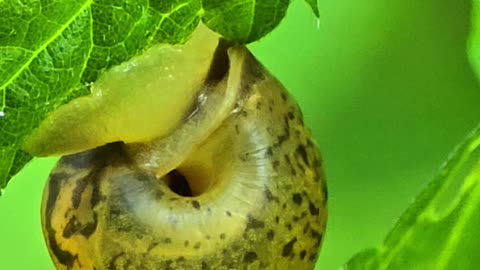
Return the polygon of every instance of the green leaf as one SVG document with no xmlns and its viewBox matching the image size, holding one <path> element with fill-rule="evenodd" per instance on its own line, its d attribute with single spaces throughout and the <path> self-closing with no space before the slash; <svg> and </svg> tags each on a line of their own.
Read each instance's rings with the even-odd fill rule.
<svg viewBox="0 0 480 270">
<path fill-rule="evenodd" d="M 202 21 L 210 28 L 219 33 L 228 40 L 240 43 L 248 43 L 259 39 L 273 30 L 281 21 L 285 15 L 290 2 L 290 0 L 203 0 L 203 8 Z M 310 6 L 316 17 L 319 17 L 319 13 L 317 0 L 304 0 Z"/>
<path fill-rule="evenodd" d="M 355 256 L 343 269 L 347 270 L 372 269 L 384 270 L 417 270 L 440 270 L 477 269 L 480 264 L 480 258 L 477 254 L 480 246 L 480 126 L 471 135 L 462 146 L 457 149 L 438 175 L 418 197 L 402 216 L 395 226 L 388 235 L 381 248 L 368 250 Z"/>
<path fill-rule="evenodd" d="M 182 43 L 186 41 L 202 19 L 211 28 L 232 41 L 246 43 L 259 39 L 274 29 L 285 15 L 290 0 L 245 0 L 241 1 L 215 0 L 96 0 L 27 0 L 23 1 L 9 0 L 0 1 L 0 188 L 6 187 L 7 182 L 33 157 L 21 149 L 25 137 L 30 134 L 49 113 L 74 98 L 88 93 L 90 84 L 105 70 L 121 63 L 140 53 L 155 43 Z M 316 0 L 306 0 L 316 13 Z"/>
<path fill-rule="evenodd" d="M 318 19 L 320 16 L 318 6 L 317 0 L 305 0 L 310 6 L 313 12 Z"/>
<path fill-rule="evenodd" d="M 285 14 L 289 4 L 289 0 L 203 0 L 203 4 L 204 14 L 202 19 L 205 24 L 210 28 L 221 34 L 228 39 L 242 43 L 247 43 L 258 39 L 268 33 L 280 23 Z"/>
</svg>

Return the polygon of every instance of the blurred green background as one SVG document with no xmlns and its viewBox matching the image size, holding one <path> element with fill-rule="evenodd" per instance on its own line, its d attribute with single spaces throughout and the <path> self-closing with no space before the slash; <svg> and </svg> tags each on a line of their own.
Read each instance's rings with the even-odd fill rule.
<svg viewBox="0 0 480 270">
<path fill-rule="evenodd" d="M 367 247 L 378 246 L 395 221 L 416 195 L 434 175 L 449 153 L 480 120 L 480 89 L 466 57 L 466 41 L 469 29 L 470 0 L 381 0 L 359 1 L 319 0 L 321 17 L 318 22 L 302 0 L 294 0 L 286 18 L 274 32 L 249 47 L 271 72 L 282 81 L 302 106 L 306 120 L 321 148 L 329 187 L 329 217 L 328 228 L 317 269 L 337 269 L 355 253 Z M 41 233 L 39 210 L 42 190 L 49 171 L 56 159 L 35 160 L 13 180 L 0 200 L 0 269 L 53 270 Z"/>
</svg>

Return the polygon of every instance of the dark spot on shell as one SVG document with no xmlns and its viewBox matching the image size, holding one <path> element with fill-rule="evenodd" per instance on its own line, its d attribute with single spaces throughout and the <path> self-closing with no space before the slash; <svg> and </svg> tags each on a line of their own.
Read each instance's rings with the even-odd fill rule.
<svg viewBox="0 0 480 270">
<path fill-rule="evenodd" d="M 323 238 L 323 234 L 322 234 L 319 232 L 313 229 L 310 230 L 311 237 L 317 240 L 317 241 L 316 245 L 320 245 L 321 242 Z"/>
<path fill-rule="evenodd" d="M 289 222 L 286 226 L 287 230 L 290 231 L 292 230 L 292 224 L 290 223 Z"/>
<path fill-rule="evenodd" d="M 270 229 L 267 233 L 267 239 L 269 240 L 273 240 L 275 235 L 274 231 Z"/>
<path fill-rule="evenodd" d="M 200 242 L 196 242 L 198 243 L 194 243 L 196 244 L 192 247 L 195 249 L 199 249 L 201 247 L 201 243 Z"/>
<path fill-rule="evenodd" d="M 225 214 L 229 217 L 233 216 L 232 215 L 230 211 L 226 211 Z"/>
<path fill-rule="evenodd" d="M 95 231 L 97 227 L 98 220 L 97 219 L 97 214 L 94 214 L 94 218 L 93 222 L 91 222 L 84 224 L 83 228 L 79 231 L 79 233 L 88 239 Z"/>
<path fill-rule="evenodd" d="M 222 239 L 222 240 L 226 238 L 226 237 L 225 233 L 221 233 L 220 235 L 220 239 Z"/>
<path fill-rule="evenodd" d="M 270 157 L 274 154 L 273 153 L 272 147 L 268 147 L 265 152 L 265 157 Z"/>
<path fill-rule="evenodd" d="M 298 221 L 304 218 L 308 215 L 306 211 L 303 211 L 300 216 L 294 216 L 293 219 L 294 222 Z"/>
<path fill-rule="evenodd" d="M 147 252 L 149 252 L 153 249 L 159 245 L 159 243 L 158 242 L 155 242 L 151 243 L 148 247 Z"/>
<path fill-rule="evenodd" d="M 297 241 L 297 239 L 296 237 L 294 238 L 286 244 L 284 246 L 282 250 L 282 256 L 284 257 L 288 257 L 292 253 L 294 245 Z"/>
<path fill-rule="evenodd" d="M 287 162 L 287 164 L 290 169 L 290 171 L 294 176 L 297 175 L 297 171 L 293 166 L 289 156 L 287 155 L 289 154 L 285 154 L 283 157 L 285 158 L 285 162 Z"/>
<path fill-rule="evenodd" d="M 194 200 L 192 200 L 191 203 L 194 208 L 198 210 L 199 208 L 200 210 L 200 203 L 198 201 Z"/>
<path fill-rule="evenodd" d="M 85 179 L 77 180 L 76 185 L 72 193 L 71 202 L 72 202 L 72 206 L 77 210 L 80 204 L 82 195 L 84 192 L 89 183 L 87 179 L 83 178 Z M 89 176 L 85 177 L 88 178 L 88 177 Z"/>
<path fill-rule="evenodd" d="M 297 111 L 299 112 L 299 117 L 296 119 L 298 119 L 298 123 L 302 126 L 304 126 L 303 114 L 301 110 Z"/>
<path fill-rule="evenodd" d="M 309 208 L 310 214 L 315 216 L 319 215 L 320 210 L 311 202 L 309 204 Z"/>
<path fill-rule="evenodd" d="M 276 160 L 275 160 L 272 162 L 273 168 L 275 171 L 278 171 L 278 167 L 280 166 L 280 161 Z"/>
<path fill-rule="evenodd" d="M 305 146 L 301 145 L 299 145 L 296 150 L 296 153 L 301 156 L 302 160 L 303 160 L 304 164 L 309 165 L 310 165 L 310 163 L 308 159 L 307 150 L 306 152 Z"/>
<path fill-rule="evenodd" d="M 248 215 L 247 218 L 247 222 L 245 231 L 247 231 L 251 229 L 255 230 L 260 228 L 264 228 L 265 224 L 264 222 L 255 218 L 250 215 Z"/>
<path fill-rule="evenodd" d="M 256 108 L 257 110 L 261 110 L 262 105 L 261 101 L 258 101 L 256 104 Z"/>
<path fill-rule="evenodd" d="M 93 186 L 90 203 L 91 203 L 91 208 L 93 209 L 99 203 L 105 199 L 101 194 L 100 189 L 100 179 L 98 179 L 98 175 L 96 173 L 94 178 L 93 176 L 91 179 L 92 183 L 93 182 L 92 186 Z"/>
<path fill-rule="evenodd" d="M 290 129 L 290 124 L 289 120 L 288 115 L 285 115 L 284 117 L 284 121 L 285 129 L 289 129 L 288 130 Z"/>
<path fill-rule="evenodd" d="M 287 153 L 286 155 L 285 153 L 284 158 L 286 162 L 289 166 L 289 167 L 293 168 L 290 158 Z"/>
<path fill-rule="evenodd" d="M 300 253 L 300 258 L 302 261 L 305 257 L 307 253 L 306 250 L 302 250 Z"/>
<path fill-rule="evenodd" d="M 297 129 L 296 131 L 295 129 L 295 134 L 296 138 L 297 138 L 301 139 L 302 137 L 302 132 L 301 131 Z"/>
<path fill-rule="evenodd" d="M 243 260 L 244 263 L 249 264 L 253 263 L 258 257 L 256 253 L 252 251 L 248 251 L 250 252 L 245 253 Z"/>
<path fill-rule="evenodd" d="M 310 262 L 311 261 L 315 261 L 317 258 L 318 253 L 316 252 L 312 253 L 309 257 Z"/>
<path fill-rule="evenodd" d="M 270 190 L 269 191 L 268 187 L 265 187 L 264 193 L 265 195 L 265 197 L 269 202 L 274 201 L 278 202 L 279 201 L 278 197 L 274 196 Z"/>
<path fill-rule="evenodd" d="M 67 238 L 69 238 L 76 233 L 81 229 L 81 225 L 80 225 L 78 220 L 77 220 L 76 216 L 74 216 L 70 218 L 65 227 L 63 231 L 62 237 Z"/>
<path fill-rule="evenodd" d="M 294 113 L 290 111 L 287 113 L 287 117 L 291 120 L 293 120 L 295 117 Z"/>
<path fill-rule="evenodd" d="M 208 264 L 204 261 L 202 261 L 202 270 L 209 270 Z"/>
<path fill-rule="evenodd" d="M 185 240 L 184 245 L 186 247 L 190 246 L 189 245 L 189 241 L 187 240 Z"/>
<path fill-rule="evenodd" d="M 280 219 L 279 216 L 276 216 L 275 219 L 276 224 L 279 224 Z"/>
<path fill-rule="evenodd" d="M 285 129 L 285 133 L 284 134 L 277 137 L 277 141 L 278 140 L 276 144 L 274 145 L 277 147 L 284 143 L 285 142 L 289 139 L 290 135 L 289 129 L 287 129 L 289 128 Z"/>
<path fill-rule="evenodd" d="M 304 227 L 303 232 L 305 234 L 309 231 L 310 227 L 310 223 L 306 223 Z"/>
<path fill-rule="evenodd" d="M 302 196 L 300 195 L 302 194 L 296 193 L 292 195 L 292 199 L 295 204 L 297 205 L 301 205 L 303 200 Z"/>
<path fill-rule="evenodd" d="M 281 97 L 283 101 L 286 101 L 287 99 L 287 95 L 283 92 L 281 92 Z"/>
<path fill-rule="evenodd" d="M 243 117 L 247 117 L 248 115 L 248 114 L 244 109 L 242 112 L 241 110 L 241 114 Z"/>
<path fill-rule="evenodd" d="M 328 202 L 328 189 L 326 183 L 324 182 L 322 186 L 322 190 L 324 198 L 324 201 L 325 203 Z"/>
</svg>

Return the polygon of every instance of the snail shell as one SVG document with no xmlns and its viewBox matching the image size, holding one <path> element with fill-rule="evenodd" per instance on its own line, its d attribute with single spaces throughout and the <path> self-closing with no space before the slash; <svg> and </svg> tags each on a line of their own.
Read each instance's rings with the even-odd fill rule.
<svg viewBox="0 0 480 270">
<path fill-rule="evenodd" d="M 71 124 L 77 109 L 94 108 L 89 113 L 96 116 L 102 106 L 92 105 L 92 101 L 75 101 L 50 118 L 47 123 L 55 122 L 64 130 L 69 124 L 74 130 L 64 131 L 82 142 L 73 142 L 49 124 L 42 128 L 26 143 L 26 149 L 44 155 L 55 153 L 66 154 L 51 173 L 44 194 L 42 206 L 42 222 L 44 235 L 51 256 L 58 269 L 313 269 L 315 264 L 325 229 L 327 214 L 327 193 L 317 148 L 304 124 L 300 110 L 279 82 L 270 75 L 243 46 L 231 46 L 215 38 L 198 39 L 185 47 L 208 43 L 205 60 L 186 58 L 198 71 L 188 76 L 189 91 L 181 92 L 179 99 L 172 95 L 177 105 L 163 111 L 148 112 L 149 108 L 139 108 L 151 124 L 160 127 L 142 129 L 147 135 L 110 136 L 106 115 L 98 115 L 99 123 L 92 117 L 84 117 Z M 116 88 L 109 85 L 109 79 L 120 88 L 122 80 L 109 73 L 102 83 L 104 88 Z M 123 126 L 116 124 L 114 132 L 129 132 L 135 121 L 127 119 Z M 124 82 L 135 80 L 134 76 L 124 74 Z M 91 129 L 87 132 L 82 131 L 86 125 Z M 119 116 L 111 114 L 113 120 Z"/>
</svg>

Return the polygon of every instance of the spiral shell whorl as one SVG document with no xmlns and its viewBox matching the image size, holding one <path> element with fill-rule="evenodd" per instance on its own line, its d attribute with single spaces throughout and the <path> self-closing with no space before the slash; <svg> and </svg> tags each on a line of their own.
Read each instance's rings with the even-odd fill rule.
<svg viewBox="0 0 480 270">
<path fill-rule="evenodd" d="M 303 123 L 303 118 L 299 108 L 283 88 L 251 55 L 247 53 L 241 88 L 234 107 L 230 113 L 212 133 L 182 161 L 175 171 L 183 175 L 197 194 L 182 196 L 172 191 L 171 181 L 179 181 L 174 173 L 159 177 L 140 169 L 125 144 L 115 143 L 78 154 L 63 157 L 52 173 L 45 191 L 42 212 L 44 234 L 52 257 L 58 269 L 290 269 L 313 269 L 325 229 L 327 212 L 327 193 L 317 149 Z"/>
</svg>

